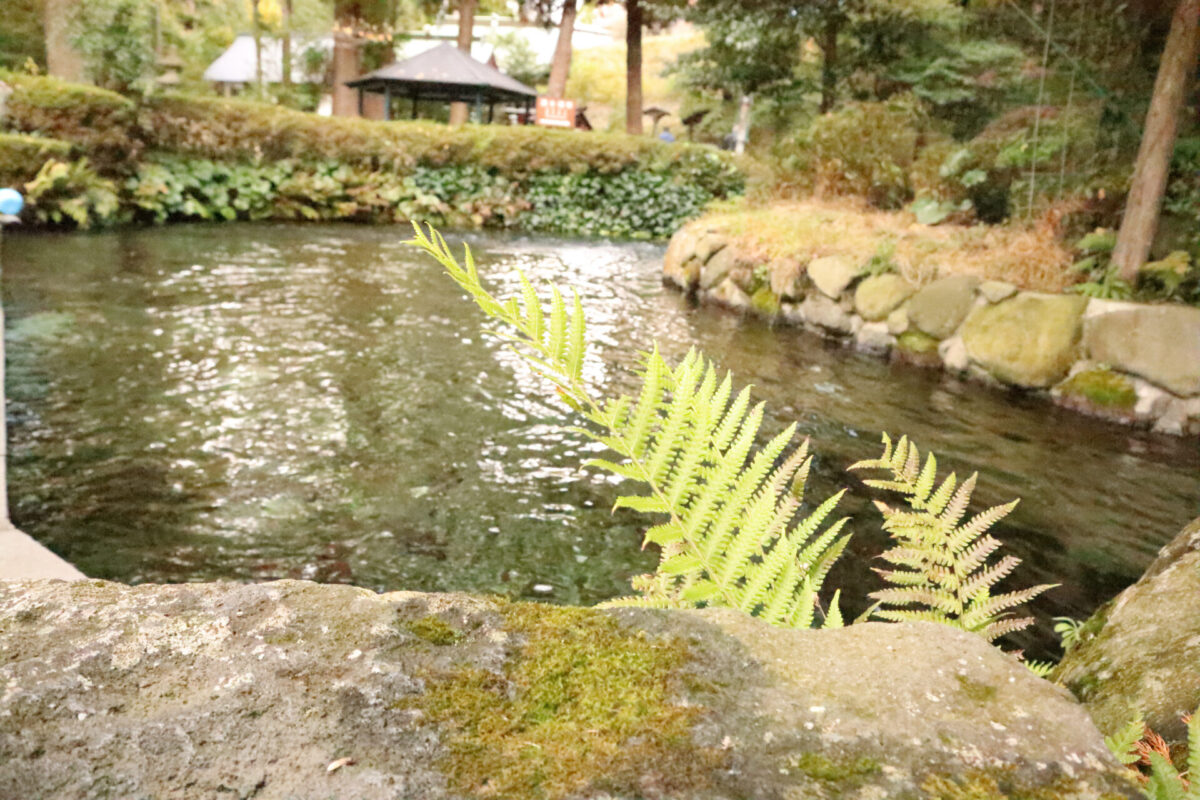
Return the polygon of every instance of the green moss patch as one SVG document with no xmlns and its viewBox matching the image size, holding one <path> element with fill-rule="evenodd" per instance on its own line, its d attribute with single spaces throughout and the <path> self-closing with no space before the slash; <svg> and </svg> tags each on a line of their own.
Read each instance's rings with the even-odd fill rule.
<svg viewBox="0 0 1200 800">
<path fill-rule="evenodd" d="M 914 329 L 902 333 L 897 339 L 897 347 L 907 353 L 917 355 L 937 354 L 939 340 L 919 330 Z"/>
<path fill-rule="evenodd" d="M 464 634 L 436 616 L 427 616 L 415 620 L 404 622 L 401 627 L 424 641 L 437 646 L 446 646 L 455 644 L 464 638 Z"/>
<path fill-rule="evenodd" d="M 758 289 L 751 295 L 750 300 L 751 307 L 757 312 L 765 316 L 774 316 L 778 314 L 781 308 L 778 296 L 773 292 L 769 286 L 763 286 Z"/>
<path fill-rule="evenodd" d="M 1082 400 L 1097 408 L 1106 410 L 1131 411 L 1137 404 L 1137 393 L 1132 381 L 1125 375 L 1106 369 L 1089 369 L 1077 373 L 1059 385 L 1058 389 L 1066 397 Z"/>
<path fill-rule="evenodd" d="M 866 757 L 837 761 L 817 753 L 804 753 L 790 763 L 791 768 L 803 773 L 809 777 L 823 782 L 839 784 L 843 788 L 854 788 L 862 784 L 866 778 L 880 772 L 881 768 L 877 761 Z"/>
<path fill-rule="evenodd" d="M 444 742 L 449 752 L 441 765 L 454 788 L 465 795 L 504 798 L 556 798 L 598 791 L 637 795 L 651 792 L 674 797 L 703 787 L 724 758 L 720 752 L 694 746 L 690 730 L 703 709 L 676 703 L 687 681 L 681 670 L 690 657 L 687 645 L 672 639 L 658 639 L 624 629 L 614 618 L 596 611 L 517 603 L 501 609 L 508 633 L 520 644 L 502 674 L 473 669 L 426 675 L 426 694 L 404 701 L 404 705 L 422 710 L 446 732 Z M 428 624 L 427 633 L 436 635 L 437 626 Z"/>
<path fill-rule="evenodd" d="M 981 704 L 985 704 L 990 702 L 995 698 L 997 691 L 995 687 L 981 682 L 974 681 L 963 675 L 957 675 L 957 680 L 963 693 L 970 699 L 975 702 Z"/>
</svg>

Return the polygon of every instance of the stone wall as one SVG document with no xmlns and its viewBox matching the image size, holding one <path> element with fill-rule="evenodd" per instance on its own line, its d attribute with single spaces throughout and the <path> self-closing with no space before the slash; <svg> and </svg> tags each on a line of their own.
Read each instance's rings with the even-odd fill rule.
<svg viewBox="0 0 1200 800">
<path fill-rule="evenodd" d="M 794 259 L 756 257 L 701 221 L 682 228 L 670 241 L 664 264 L 664 280 L 704 300 L 852 341 L 859 349 L 975 377 L 987 382 L 1049 393 L 1056 403 L 1090 413 L 1175 434 L 1200 434 L 1200 308 L 1098 300 L 1076 295 L 1020 291 L 1012 284 L 953 274 L 916 287 L 896 273 L 868 274 L 863 265 L 837 254 L 814 258 L 806 264 Z"/>
</svg>

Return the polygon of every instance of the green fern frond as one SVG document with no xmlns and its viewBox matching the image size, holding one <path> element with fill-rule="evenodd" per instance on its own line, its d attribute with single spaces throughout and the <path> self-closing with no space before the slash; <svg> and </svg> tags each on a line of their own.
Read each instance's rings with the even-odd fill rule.
<svg viewBox="0 0 1200 800">
<path fill-rule="evenodd" d="M 1187 770 L 1186 774 L 1189 782 L 1189 800 L 1200 800 L 1200 706 L 1192 714 L 1188 724 L 1188 733 L 1187 742 L 1188 749 Z"/>
<path fill-rule="evenodd" d="M 1140 758 L 1137 747 L 1145 732 L 1145 724 L 1142 717 L 1138 716 L 1112 735 L 1104 738 L 1105 745 L 1119 762 L 1126 765 L 1131 765 L 1137 762 Z"/>
<path fill-rule="evenodd" d="M 885 433 L 881 458 L 859 461 L 850 470 L 886 470 L 888 477 L 863 481 L 869 486 L 900 493 L 909 507 L 901 511 L 876 502 L 884 518 L 883 527 L 897 544 L 880 556 L 898 569 L 876 570 L 890 586 L 869 595 L 880 603 L 874 618 L 895 621 L 924 620 L 944 623 L 980 634 L 990 641 L 1030 625 L 1033 618 L 1010 616 L 1013 609 L 1051 587 L 1047 584 L 993 596 L 992 589 L 1021 563 L 1014 555 L 988 563 L 1001 544 L 986 531 L 1015 508 L 1015 502 L 987 509 L 962 523 L 977 479 L 974 474 L 960 484 L 953 474 L 937 485 L 937 459 L 931 454 L 923 460 L 917 447 L 905 437 L 894 443 Z"/>
<path fill-rule="evenodd" d="M 1022 662 L 1032 673 L 1042 678 L 1047 678 L 1050 674 L 1054 667 L 1054 663 L 1047 661 L 1027 660 Z"/>
<path fill-rule="evenodd" d="M 733 380 L 694 350 L 672 368 L 656 348 L 643 356 L 639 370 L 641 385 L 636 397 L 598 398 L 583 379 L 586 344 L 584 313 L 577 294 L 569 301 L 551 285 L 549 309 L 544 308 L 533 283 L 521 273 L 519 295 L 501 302 L 483 287 L 468 248 L 461 265 L 438 232 L 417 227 L 412 243 L 432 256 L 491 319 L 501 325 L 498 332 L 554 389 L 560 400 L 592 425 L 579 430 L 616 453 L 616 458 L 590 460 L 588 464 L 639 484 L 645 493 L 620 495 L 614 506 L 660 517 L 646 532 L 644 544 L 657 544 L 662 554 L 656 573 L 635 578 L 632 585 L 642 596 L 613 601 L 607 605 L 686 607 L 702 604 L 738 608 L 780 626 L 811 627 L 819 592 L 832 563 L 843 551 L 848 537 L 840 533 L 846 520 L 831 520 L 841 492 L 805 516 L 800 513 L 802 492 L 811 464 L 806 442 L 793 448 L 794 425 L 754 450 L 764 415 L 763 404 L 751 405 L 748 389 L 733 397 Z M 841 620 L 835 606 L 826 617 L 827 625 Z"/>
</svg>

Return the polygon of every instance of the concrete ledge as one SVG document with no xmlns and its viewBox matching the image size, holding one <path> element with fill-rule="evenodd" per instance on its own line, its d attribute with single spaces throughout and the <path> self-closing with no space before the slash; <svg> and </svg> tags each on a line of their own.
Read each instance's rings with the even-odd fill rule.
<svg viewBox="0 0 1200 800">
<path fill-rule="evenodd" d="M 85 575 L 72 565 L 37 542 L 31 537 L 6 522 L 0 522 L 0 580 L 9 579 L 47 579 L 76 580 L 86 579 Z"/>
</svg>

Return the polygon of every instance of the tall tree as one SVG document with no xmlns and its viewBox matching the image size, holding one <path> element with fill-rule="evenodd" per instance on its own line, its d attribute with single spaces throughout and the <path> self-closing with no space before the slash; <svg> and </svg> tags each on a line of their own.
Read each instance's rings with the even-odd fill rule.
<svg viewBox="0 0 1200 800">
<path fill-rule="evenodd" d="M 82 56 L 72 43 L 72 23 L 80 0 L 43 0 L 43 27 L 45 35 L 47 68 L 50 75 L 72 81 L 85 81 L 85 63 Z"/>
<path fill-rule="evenodd" d="M 552 61 L 547 93 L 551 98 L 564 98 L 567 81 L 569 76 L 572 55 L 572 41 L 577 13 L 577 0 L 564 0 L 562 9 L 558 35 Z"/>
<path fill-rule="evenodd" d="M 1200 0 L 1179 0 L 1172 18 L 1170 30 L 1159 67 L 1131 182 L 1131 186 L 1112 261 L 1123 279 L 1132 283 L 1148 257 L 1156 231 L 1183 104 L 1191 75 L 1195 72 L 1200 44 Z"/>
<path fill-rule="evenodd" d="M 281 79 L 284 89 L 290 89 L 292 82 L 292 29 L 293 0 L 283 0 L 281 7 Z"/>
<path fill-rule="evenodd" d="M 335 4 L 335 17 L 333 37 L 332 74 L 332 115 L 337 116 L 354 116 L 358 115 L 357 91 L 347 86 L 346 82 L 358 76 L 360 72 L 360 53 L 357 32 L 361 17 L 358 3 L 344 0 Z"/>
<path fill-rule="evenodd" d="M 626 0 L 626 53 L 627 57 L 626 104 L 626 132 L 631 135 L 641 135 L 643 131 L 642 50 L 642 35 L 643 17 L 641 0 Z"/>
<path fill-rule="evenodd" d="M 478 0 L 459 0 L 458 7 L 459 18 L 458 23 L 457 48 L 470 55 L 473 38 L 474 19 L 478 4 Z M 469 119 L 469 105 L 464 102 L 456 102 L 451 104 L 449 124 L 456 125 L 464 124 Z"/>
</svg>

